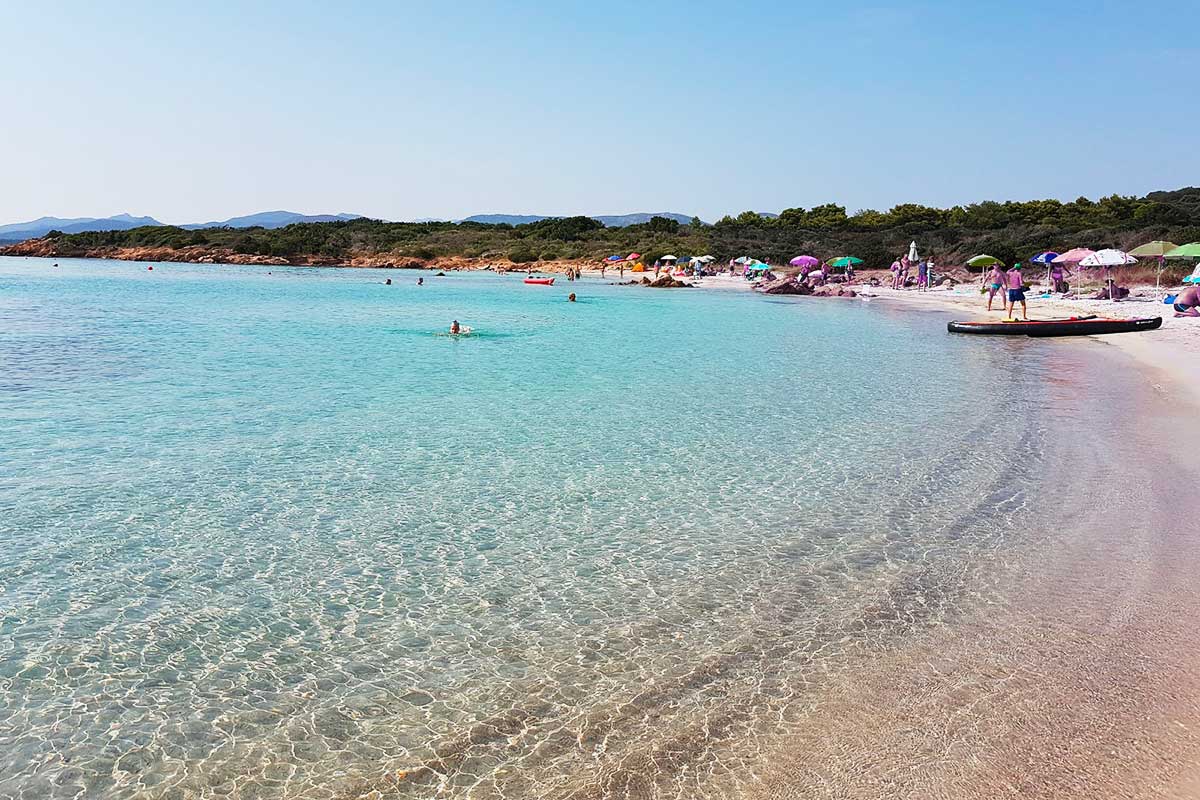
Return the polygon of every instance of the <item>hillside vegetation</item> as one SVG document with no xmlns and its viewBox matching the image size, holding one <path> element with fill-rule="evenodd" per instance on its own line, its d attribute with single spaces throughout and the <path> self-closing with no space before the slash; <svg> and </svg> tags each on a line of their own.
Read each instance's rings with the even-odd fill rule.
<svg viewBox="0 0 1200 800">
<path fill-rule="evenodd" d="M 47 234 L 41 242 L 55 256 L 83 256 L 129 248 L 164 248 L 198 254 L 220 252 L 271 257 L 295 263 L 347 263 L 356 257 L 379 257 L 399 264 L 453 257 L 525 264 L 540 261 L 593 259 L 639 251 L 649 262 L 666 253 L 682 256 L 710 253 L 721 260 L 748 255 L 779 264 L 802 252 L 822 257 L 856 255 L 872 266 L 883 266 L 917 239 L 923 253 L 935 256 L 943 265 L 960 264 L 973 255 L 984 252 L 1008 261 L 1026 258 L 1045 249 L 1065 249 L 1075 246 L 1128 248 L 1156 238 L 1182 243 L 1200 240 L 1200 187 L 1138 197 L 1112 196 L 1093 201 L 1083 198 L 1073 201 L 984 202 L 944 209 L 904 203 L 886 211 L 864 210 L 848 215 L 844 207 L 832 203 L 810 208 L 788 208 L 773 218 L 750 211 L 706 225 L 695 219 L 689 224 L 661 217 L 626 227 L 608 227 L 589 217 L 547 219 L 523 225 L 439 222 L 395 223 L 364 219 L 292 225 L 275 229 L 256 228 L 187 230 L 171 226 L 150 226 L 118 231 Z"/>
</svg>

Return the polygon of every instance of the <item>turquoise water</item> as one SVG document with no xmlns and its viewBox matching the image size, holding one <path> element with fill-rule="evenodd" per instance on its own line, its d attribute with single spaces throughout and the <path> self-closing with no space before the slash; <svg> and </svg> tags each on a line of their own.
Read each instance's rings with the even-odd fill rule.
<svg viewBox="0 0 1200 800">
<path fill-rule="evenodd" d="M 879 303 L 774 299 L 733 292 L 661 291 L 587 281 L 546 288 L 487 273 L 434 277 L 394 271 L 229 267 L 0 259 L 0 797 L 332 797 L 376 788 L 404 796 L 561 797 L 586 787 L 646 786 L 687 797 L 739 770 L 811 685 L 849 652 L 887 646 L 912 626 L 943 624 L 985 584 L 988 558 L 1004 549 L 1047 466 L 1045 427 L 1066 425 L 1046 393 L 1075 393 L 1089 378 L 1062 366 L 1082 350 L 946 336 L 942 315 L 892 311 Z M 465 339 L 435 335 L 456 318 L 478 333 Z"/>
</svg>

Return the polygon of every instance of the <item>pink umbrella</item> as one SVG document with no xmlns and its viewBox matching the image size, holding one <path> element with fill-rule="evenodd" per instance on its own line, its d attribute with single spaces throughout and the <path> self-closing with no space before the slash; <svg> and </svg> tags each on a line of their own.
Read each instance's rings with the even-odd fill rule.
<svg viewBox="0 0 1200 800">
<path fill-rule="evenodd" d="M 813 267 L 817 266 L 821 263 L 819 259 L 809 255 L 801 255 L 790 260 L 790 265 L 798 267 Z"/>
<path fill-rule="evenodd" d="M 1051 263 L 1058 263 L 1077 264 L 1086 258 L 1093 255 L 1095 251 L 1087 248 L 1079 247 L 1072 249 L 1057 256 L 1052 259 Z"/>
<path fill-rule="evenodd" d="M 625 260 L 628 261 L 635 261 L 642 256 L 635 252 L 627 256 Z"/>
<path fill-rule="evenodd" d="M 1052 263 L 1078 263 L 1094 253 L 1091 249 L 1079 247 L 1081 248 L 1074 248 L 1052 259 Z"/>
</svg>

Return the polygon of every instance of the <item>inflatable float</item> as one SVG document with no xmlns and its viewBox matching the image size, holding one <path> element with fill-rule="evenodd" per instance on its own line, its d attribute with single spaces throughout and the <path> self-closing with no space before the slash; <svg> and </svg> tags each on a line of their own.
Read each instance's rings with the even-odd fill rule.
<svg viewBox="0 0 1200 800">
<path fill-rule="evenodd" d="M 1158 329 L 1162 324 L 1162 317 L 1127 319 L 1106 318 L 1095 316 L 1084 316 L 1059 319 L 1023 321 L 1007 320 L 997 322 L 987 321 L 952 321 L 947 324 L 947 330 L 951 333 L 994 335 L 1020 335 L 1034 337 L 1055 337 L 1140 332 Z"/>
<path fill-rule="evenodd" d="M 555 278 L 543 278 L 527 277 L 523 280 L 525 284 L 538 285 L 553 285 Z"/>
</svg>

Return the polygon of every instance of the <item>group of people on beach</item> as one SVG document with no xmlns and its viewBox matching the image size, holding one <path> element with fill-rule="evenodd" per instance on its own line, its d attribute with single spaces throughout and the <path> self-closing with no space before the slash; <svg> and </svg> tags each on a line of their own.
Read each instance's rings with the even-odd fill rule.
<svg viewBox="0 0 1200 800">
<path fill-rule="evenodd" d="M 916 273 L 914 287 L 919 291 L 927 291 L 933 281 L 934 263 L 933 259 L 918 259 L 915 263 L 905 254 L 894 260 L 890 267 L 892 274 L 891 288 L 896 290 L 908 288 L 910 273 L 915 267 Z"/>
<path fill-rule="evenodd" d="M 1024 291 L 1025 284 L 1020 261 L 1006 271 L 1001 263 L 994 264 L 987 278 L 987 311 L 992 311 L 994 299 L 998 293 L 1004 292 L 1001 296 L 1001 310 L 1006 311 L 1008 318 L 1014 318 L 1015 304 L 1020 303 L 1022 310 L 1022 319 L 1028 321 L 1027 301 Z"/>
</svg>

